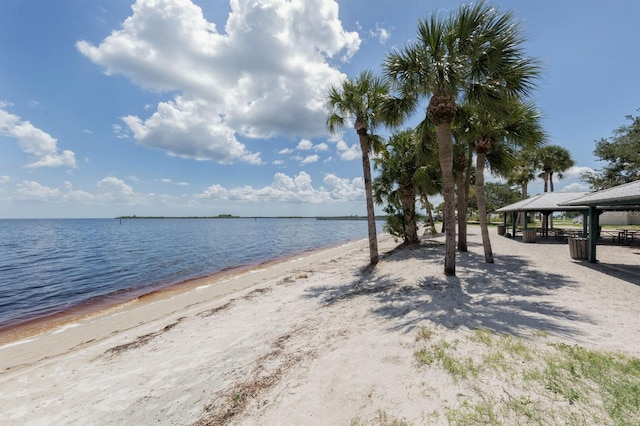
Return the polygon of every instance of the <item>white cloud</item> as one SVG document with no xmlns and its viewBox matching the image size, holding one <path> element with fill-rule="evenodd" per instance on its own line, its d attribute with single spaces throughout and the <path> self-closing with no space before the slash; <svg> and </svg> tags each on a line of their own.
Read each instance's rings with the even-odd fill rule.
<svg viewBox="0 0 640 426">
<path fill-rule="evenodd" d="M 167 178 L 164 178 L 160 179 L 161 184 L 162 183 L 171 184 L 178 186 L 188 186 L 191 185 L 187 182 L 176 182 L 171 179 Z"/>
<path fill-rule="evenodd" d="M 280 154 L 284 155 L 289 154 L 293 152 L 293 150 L 289 148 L 286 148 L 279 151 L 278 150 L 278 154 Z"/>
<path fill-rule="evenodd" d="M 34 181 L 22 181 L 17 184 L 16 198 L 20 200 L 50 201 L 57 202 L 65 200 L 61 197 L 62 192 L 56 188 L 51 188 Z"/>
<path fill-rule="evenodd" d="M 316 154 L 305 157 L 306 158 L 302 159 L 301 164 L 309 164 L 317 162 L 319 160 L 319 156 Z"/>
<path fill-rule="evenodd" d="M 319 144 L 314 146 L 314 150 L 319 152 L 323 151 L 327 151 L 329 148 L 327 144 L 325 143 L 321 143 Z"/>
<path fill-rule="evenodd" d="M 380 44 L 384 44 L 391 35 L 391 30 L 383 27 L 378 23 L 376 23 L 376 29 L 374 30 L 370 30 L 370 36 L 374 38 L 379 39 L 378 40 Z"/>
<path fill-rule="evenodd" d="M 10 113 L 0 108 L 0 135 L 4 135 L 17 140 L 20 147 L 24 152 L 33 156 L 34 160 L 28 167 L 67 167 L 76 168 L 75 154 L 71 151 L 65 150 L 60 154 L 57 145 L 57 140 L 47 133 L 36 127 L 30 121 L 22 121 L 19 116 Z M 1 106 L 8 106 L 7 102 L 0 105 Z"/>
<path fill-rule="evenodd" d="M 256 203 L 261 202 L 297 202 L 317 204 L 356 201 L 364 200 L 364 186 L 362 178 L 356 178 L 352 180 L 344 179 L 331 174 L 324 178 L 324 186 L 315 189 L 310 175 L 305 172 L 300 172 L 296 177 L 291 177 L 283 173 L 276 173 L 271 184 L 261 188 L 256 188 L 248 186 L 227 189 L 218 184 L 212 185 L 200 194 L 196 195 L 196 198 L 224 201 L 232 200 Z"/>
<path fill-rule="evenodd" d="M 590 172 L 594 172 L 594 169 L 584 166 L 574 166 L 562 173 L 564 177 L 564 179 L 580 179 L 580 177 L 583 173 Z"/>
<path fill-rule="evenodd" d="M 336 145 L 337 150 L 340 152 L 340 159 L 344 161 L 349 161 L 361 158 L 362 155 L 358 144 L 354 144 L 349 147 L 343 140 L 339 140 Z"/>
<path fill-rule="evenodd" d="M 134 192 L 133 188 L 120 179 L 112 176 L 108 176 L 100 180 L 97 184 L 99 190 L 99 195 L 102 199 L 126 203 L 134 202 L 138 195 Z"/>
<path fill-rule="evenodd" d="M 302 139 L 298 144 L 296 148 L 299 150 L 309 150 L 313 149 L 313 143 L 310 141 L 306 139 Z"/>
<path fill-rule="evenodd" d="M 151 117 L 144 121 L 135 116 L 127 116 L 122 119 L 133 132 L 133 136 L 140 144 L 163 149 L 171 155 L 202 160 L 211 160 L 227 164 L 240 160 L 255 164 L 260 164 L 259 154 L 249 152 L 244 145 L 236 140 L 233 130 L 224 124 L 224 120 L 213 111 L 209 111 L 210 104 L 201 99 L 188 101 L 179 95 L 174 101 L 160 103 L 157 110 Z"/>
<path fill-rule="evenodd" d="M 77 50 L 102 67 L 108 75 L 123 74 L 140 86 L 152 90 L 180 92 L 173 100 L 159 103 L 156 112 L 146 119 L 129 115 L 122 119 L 131 130 L 136 141 L 144 145 L 164 149 L 172 155 L 223 162 L 248 161 L 259 164 L 255 153 L 250 153 L 236 138 L 236 134 L 251 138 L 268 138 L 278 134 L 310 136 L 324 133 L 324 95 L 327 87 L 345 77 L 341 72 L 329 65 L 329 60 L 337 56 L 348 59 L 358 50 L 361 41 L 357 33 L 344 31 L 338 16 L 338 3 L 334 0 L 289 1 L 285 0 L 231 0 L 231 10 L 223 33 L 205 19 L 200 8 L 187 0 L 139 0 L 132 6 L 133 14 L 125 20 L 120 29 L 114 31 L 97 46 L 83 40 L 76 43 Z"/>
<path fill-rule="evenodd" d="M 567 185 L 562 188 L 561 192 L 577 192 L 590 191 L 589 186 L 589 185 L 582 183 L 577 182 L 573 182 L 573 183 Z"/>
</svg>

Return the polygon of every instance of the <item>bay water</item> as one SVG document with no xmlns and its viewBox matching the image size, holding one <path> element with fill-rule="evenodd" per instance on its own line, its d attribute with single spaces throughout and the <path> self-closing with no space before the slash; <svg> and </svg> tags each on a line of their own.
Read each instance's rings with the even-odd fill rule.
<svg viewBox="0 0 640 426">
<path fill-rule="evenodd" d="M 334 220 L 262 218 L 226 218 L 222 219 L 65 219 L 0 219 L 0 329 L 61 313 L 78 306 L 126 300 L 193 279 L 207 276 L 231 268 L 256 264 L 358 239 L 367 238 L 367 223 L 363 220 Z M 382 222 L 378 221 L 378 233 L 382 232 Z"/>
</svg>

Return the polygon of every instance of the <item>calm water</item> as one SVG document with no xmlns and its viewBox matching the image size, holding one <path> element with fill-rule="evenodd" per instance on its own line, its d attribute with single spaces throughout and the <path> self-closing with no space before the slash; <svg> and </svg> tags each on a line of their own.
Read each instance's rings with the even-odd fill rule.
<svg viewBox="0 0 640 426">
<path fill-rule="evenodd" d="M 123 294 L 135 296 L 233 267 L 252 264 L 317 248 L 367 237 L 366 221 L 344 221 L 305 219 L 146 219 L 130 220 L 96 219 L 39 220 L 0 220 L 0 327 L 61 312 L 78 305 L 113 298 L 122 298 Z"/>
</svg>

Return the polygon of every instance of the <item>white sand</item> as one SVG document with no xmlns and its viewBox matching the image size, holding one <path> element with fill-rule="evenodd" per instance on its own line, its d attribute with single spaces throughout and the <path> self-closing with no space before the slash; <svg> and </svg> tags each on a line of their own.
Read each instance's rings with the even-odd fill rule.
<svg viewBox="0 0 640 426">
<path fill-rule="evenodd" d="M 557 341 L 640 356 L 640 267 L 637 247 L 599 246 L 599 265 L 570 260 L 567 244 L 526 244 L 491 234 L 496 263 L 484 264 L 478 227 L 470 227 L 469 252 L 457 254 L 457 277 L 442 276 L 443 236 L 424 241 L 421 246 L 390 252 L 396 245 L 387 235 L 380 238 L 381 261 L 372 273 L 364 271 L 369 255 L 366 241 L 356 242 L 243 274 L 206 287 L 80 321 L 71 326 L 0 347 L 0 425 L 43 424 L 191 424 L 200 420 L 213 424 L 320 425 L 384 423 L 385 418 L 420 424 L 447 424 L 445 411 L 471 398 L 512 395 L 498 375 L 466 387 L 455 381 L 443 369 L 418 367 L 413 354 L 427 343 L 415 339 L 419 329 L 431 330 L 435 339 L 460 340 L 459 351 L 475 351 L 467 339 L 477 328 L 514 335 L 539 348 Z"/>
</svg>

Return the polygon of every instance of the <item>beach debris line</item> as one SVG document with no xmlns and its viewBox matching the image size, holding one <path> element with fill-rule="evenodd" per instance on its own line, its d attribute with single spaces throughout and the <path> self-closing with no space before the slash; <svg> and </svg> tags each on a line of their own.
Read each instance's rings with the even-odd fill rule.
<svg viewBox="0 0 640 426">
<path fill-rule="evenodd" d="M 300 337 L 308 327 L 304 325 L 300 325 L 292 330 L 279 336 L 271 344 L 272 350 L 258 358 L 254 363 L 250 371 L 245 374 L 240 374 L 247 379 L 238 381 L 229 386 L 215 393 L 212 402 L 206 405 L 204 409 L 205 413 L 194 425 L 199 426 L 215 426 L 224 425 L 241 414 L 252 404 L 260 406 L 268 404 L 268 399 L 262 399 L 267 391 L 274 387 L 292 368 L 306 358 L 313 356 L 314 352 L 310 350 L 297 350 L 291 342 L 294 337 Z"/>
<path fill-rule="evenodd" d="M 133 341 L 116 346 L 109 349 L 102 354 L 109 357 L 113 357 L 127 351 L 139 348 L 145 345 L 155 338 L 172 329 L 187 317 L 181 317 L 176 321 L 166 326 L 158 331 L 139 336 Z"/>
</svg>

